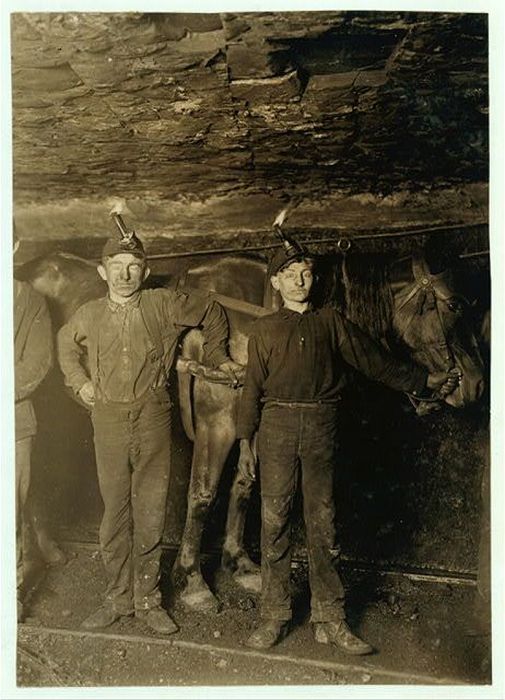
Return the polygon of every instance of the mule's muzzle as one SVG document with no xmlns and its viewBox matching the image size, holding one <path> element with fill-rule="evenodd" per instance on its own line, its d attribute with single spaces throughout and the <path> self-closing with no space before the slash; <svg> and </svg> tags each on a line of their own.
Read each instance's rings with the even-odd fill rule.
<svg viewBox="0 0 505 700">
<path fill-rule="evenodd" d="M 483 376 L 477 377 L 475 376 L 471 377 L 467 374 L 462 376 L 462 378 L 459 384 L 454 391 L 445 397 L 444 399 L 447 404 L 455 408 L 462 408 L 479 400 L 483 395 L 485 384 Z"/>
</svg>

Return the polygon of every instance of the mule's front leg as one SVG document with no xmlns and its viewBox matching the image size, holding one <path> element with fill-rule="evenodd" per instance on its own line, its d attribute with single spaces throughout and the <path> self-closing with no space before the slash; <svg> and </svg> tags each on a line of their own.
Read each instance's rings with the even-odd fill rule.
<svg viewBox="0 0 505 700">
<path fill-rule="evenodd" d="M 201 538 L 208 511 L 214 499 L 215 494 L 201 490 L 197 486 L 195 490 L 191 488 L 188 497 L 186 522 L 178 556 L 174 568 L 174 578 L 182 587 L 180 598 L 188 608 L 201 611 L 211 611 L 217 609 L 217 600 L 204 580 L 201 572 L 200 555 Z"/>
<path fill-rule="evenodd" d="M 217 600 L 202 576 L 200 561 L 200 554 L 202 535 L 209 511 L 214 502 L 225 461 L 235 438 L 235 431 L 232 419 L 227 411 L 222 411 L 205 421 L 201 420 L 196 431 L 192 464 L 191 479 L 188 497 L 188 506 L 185 527 L 178 556 L 174 569 L 175 578 L 182 582 L 181 599 L 188 608 L 200 611 L 211 611 L 217 608 Z"/>
</svg>

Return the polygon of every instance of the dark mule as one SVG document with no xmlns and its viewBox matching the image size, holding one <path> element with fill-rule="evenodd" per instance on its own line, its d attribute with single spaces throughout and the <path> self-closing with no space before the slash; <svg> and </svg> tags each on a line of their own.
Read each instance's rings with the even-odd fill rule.
<svg viewBox="0 0 505 700">
<path fill-rule="evenodd" d="M 67 321 L 74 312 L 85 302 L 105 294 L 107 289 L 106 283 L 99 277 L 94 263 L 71 254 L 63 253 L 54 253 L 45 257 L 37 259 L 23 266 L 22 273 L 23 278 L 27 279 L 37 290 L 47 298 L 56 330 Z"/>
</svg>

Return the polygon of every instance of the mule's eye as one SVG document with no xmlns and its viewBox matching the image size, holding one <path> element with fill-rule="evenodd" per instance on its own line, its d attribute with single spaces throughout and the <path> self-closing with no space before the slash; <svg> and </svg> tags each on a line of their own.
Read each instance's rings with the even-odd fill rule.
<svg viewBox="0 0 505 700">
<path fill-rule="evenodd" d="M 463 305 L 461 301 L 457 299 L 451 299 L 447 301 L 447 305 L 449 310 L 454 313 L 461 313 L 463 310 Z"/>
</svg>

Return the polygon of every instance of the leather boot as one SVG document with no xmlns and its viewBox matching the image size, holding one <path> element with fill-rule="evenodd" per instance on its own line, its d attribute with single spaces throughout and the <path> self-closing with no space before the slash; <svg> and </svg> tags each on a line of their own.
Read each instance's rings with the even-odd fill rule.
<svg viewBox="0 0 505 700">
<path fill-rule="evenodd" d="M 317 642 L 325 644 L 332 644 L 348 654 L 355 655 L 364 655 L 372 653 L 374 650 L 371 646 L 352 633 L 346 622 L 343 620 L 339 622 L 334 622 L 314 623 L 314 635 Z"/>
<path fill-rule="evenodd" d="M 172 634 L 179 631 L 179 627 L 164 609 L 160 607 L 156 607 L 143 611 L 144 610 L 136 611 L 135 616 L 140 619 L 149 627 L 156 632 L 163 634 Z"/>
<path fill-rule="evenodd" d="M 102 605 L 82 622 L 81 627 L 89 630 L 106 628 L 111 625 L 125 615 L 118 613 L 111 605 Z"/>
<path fill-rule="evenodd" d="M 282 640 L 286 636 L 289 631 L 289 621 L 275 620 L 263 620 L 256 630 L 252 633 L 246 641 L 245 645 L 251 648 L 258 649 L 266 649 L 270 648 Z"/>
</svg>

